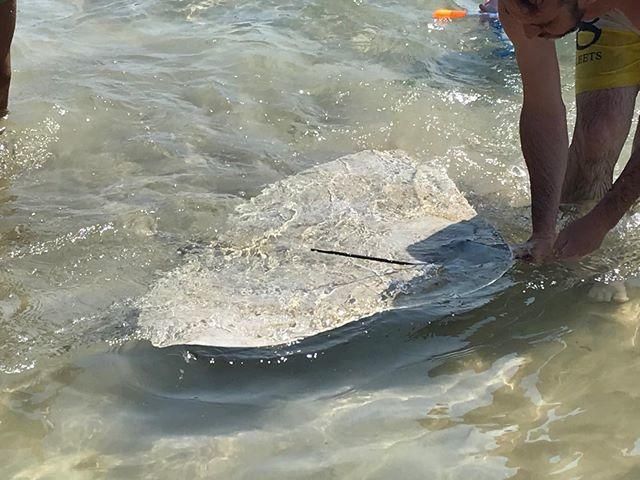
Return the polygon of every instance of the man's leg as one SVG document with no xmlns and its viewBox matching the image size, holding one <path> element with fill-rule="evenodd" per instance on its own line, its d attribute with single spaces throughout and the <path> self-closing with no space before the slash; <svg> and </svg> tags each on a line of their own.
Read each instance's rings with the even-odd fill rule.
<svg viewBox="0 0 640 480">
<path fill-rule="evenodd" d="M 562 203 L 579 203 L 597 201 L 610 189 L 613 181 L 613 171 L 631 126 L 638 87 L 633 86 L 582 92 L 576 96 L 577 116 L 573 139 L 570 148 L 567 169 L 562 196 Z"/>
<path fill-rule="evenodd" d="M 11 75 L 10 49 L 15 28 L 16 14 L 16 0 L 0 0 L 0 116 L 6 113 L 8 102 L 8 97 Z"/>
<path fill-rule="evenodd" d="M 488 13 L 497 13 L 498 9 L 498 0 L 485 0 L 483 3 L 479 4 L 479 9 L 481 12 Z"/>
</svg>

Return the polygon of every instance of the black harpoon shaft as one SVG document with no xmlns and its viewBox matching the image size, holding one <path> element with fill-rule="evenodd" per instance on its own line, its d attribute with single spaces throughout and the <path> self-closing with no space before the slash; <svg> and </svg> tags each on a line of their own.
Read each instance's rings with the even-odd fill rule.
<svg viewBox="0 0 640 480">
<path fill-rule="evenodd" d="M 330 250 L 326 250 L 311 248 L 311 251 L 326 254 L 346 257 L 374 261 L 379 262 L 399 265 L 414 266 L 418 266 L 429 265 L 424 262 L 412 262 L 395 260 L 382 258 L 363 255 L 349 253 L 337 251 Z"/>
</svg>

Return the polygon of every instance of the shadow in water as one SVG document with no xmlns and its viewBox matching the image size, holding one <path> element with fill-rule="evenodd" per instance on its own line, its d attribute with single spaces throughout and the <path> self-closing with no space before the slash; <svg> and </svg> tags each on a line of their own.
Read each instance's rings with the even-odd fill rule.
<svg viewBox="0 0 640 480">
<path fill-rule="evenodd" d="M 452 224 L 420 242 L 410 245 L 407 250 L 417 260 L 434 264 L 439 266 L 439 275 L 435 278 L 436 283 L 428 295 L 418 295 L 417 299 L 413 298 L 410 304 L 420 303 L 427 307 L 451 300 L 472 301 L 475 293 L 481 291 L 495 282 L 502 280 L 513 265 L 512 255 L 509 247 L 501 236 L 490 224 L 479 216 L 472 219 Z M 404 306 L 407 295 L 397 297 L 397 306 Z"/>
<path fill-rule="evenodd" d="M 191 433 L 201 430 L 235 430 L 250 426 L 269 411 L 270 407 L 284 398 L 336 396 L 353 389 L 375 389 L 409 381 L 406 375 L 397 376 L 393 373 L 412 365 L 419 365 L 464 346 L 465 340 L 460 335 L 468 326 L 450 327 L 426 339 L 423 334 L 426 328 L 438 329 L 438 324 L 456 325 L 452 320 L 466 312 L 474 312 L 498 297 L 514 283 L 508 272 L 512 266 L 511 251 L 496 231 L 482 219 L 477 218 L 452 225 L 407 249 L 415 259 L 440 265 L 439 274 L 401 289 L 396 298 L 396 308 L 305 339 L 294 344 L 264 348 L 221 348 L 202 346 L 178 346 L 157 349 L 147 342 L 130 342 L 108 352 L 76 356 L 76 364 L 86 371 L 81 383 L 90 382 L 82 389 L 104 391 L 117 395 L 144 418 L 144 412 L 153 409 L 154 424 L 144 427 L 166 431 Z"/>
</svg>

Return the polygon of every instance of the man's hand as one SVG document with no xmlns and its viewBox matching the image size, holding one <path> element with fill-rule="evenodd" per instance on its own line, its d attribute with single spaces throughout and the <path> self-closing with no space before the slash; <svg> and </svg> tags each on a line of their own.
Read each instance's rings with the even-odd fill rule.
<svg viewBox="0 0 640 480">
<path fill-rule="evenodd" d="M 532 263 L 540 264 L 550 260 L 553 258 L 553 251 L 554 243 L 556 239 L 555 234 L 550 234 L 548 235 L 544 235 L 534 236 L 526 242 L 522 244 L 512 245 L 511 248 L 515 259 L 523 260 Z"/>
<path fill-rule="evenodd" d="M 589 214 L 571 223 L 559 234 L 554 246 L 554 254 L 557 260 L 577 260 L 591 253 L 599 248 L 609 230 L 608 224 L 605 218 L 602 218 L 601 214 L 592 210 Z"/>
</svg>

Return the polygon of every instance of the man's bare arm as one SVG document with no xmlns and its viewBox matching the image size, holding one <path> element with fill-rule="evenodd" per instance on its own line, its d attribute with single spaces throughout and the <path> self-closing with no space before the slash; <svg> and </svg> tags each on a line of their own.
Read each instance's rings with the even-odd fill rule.
<svg viewBox="0 0 640 480">
<path fill-rule="evenodd" d="M 537 252 L 533 252 L 534 260 L 542 260 L 550 254 L 556 232 L 556 223 L 569 149 L 565 107 L 561 95 L 559 70 L 554 41 L 538 38 L 527 38 L 520 24 L 514 22 L 500 4 L 500 17 L 506 32 L 514 44 L 524 90 L 524 98 L 520 121 L 520 131 L 522 150 L 529 172 L 531 188 L 532 212 L 532 241 L 540 243 Z"/>
<path fill-rule="evenodd" d="M 599 248 L 606 235 L 618 222 L 625 213 L 640 196 L 640 149 L 636 148 L 623 172 L 610 190 L 596 206 L 585 216 L 571 223 L 559 234 L 554 248 L 556 259 L 574 260 L 586 256 Z"/>
<path fill-rule="evenodd" d="M 593 210 L 598 217 L 606 226 L 607 230 L 612 229 L 619 221 L 622 217 L 640 197 L 640 148 L 636 147 L 633 152 L 625 168 L 610 190 Z"/>
<path fill-rule="evenodd" d="M 8 99 L 11 75 L 10 49 L 15 28 L 16 16 L 16 0 L 0 0 L 0 115 L 6 114 L 8 103 Z"/>
</svg>

